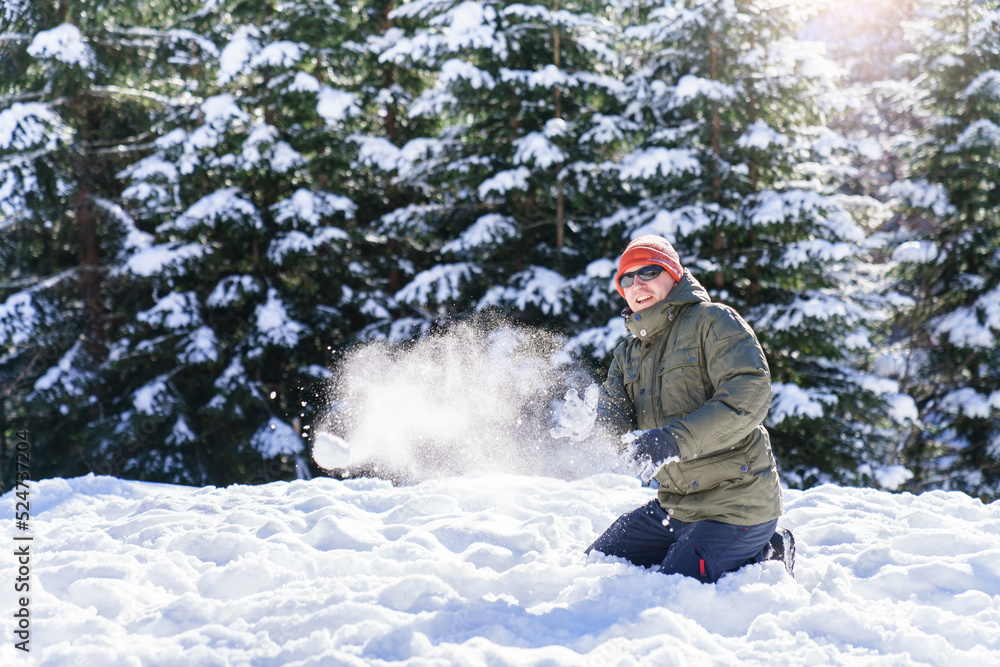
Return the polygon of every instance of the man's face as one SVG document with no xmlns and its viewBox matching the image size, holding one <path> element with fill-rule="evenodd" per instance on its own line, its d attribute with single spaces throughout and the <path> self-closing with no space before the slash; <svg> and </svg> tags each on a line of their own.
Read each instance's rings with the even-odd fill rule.
<svg viewBox="0 0 1000 667">
<path fill-rule="evenodd" d="M 633 285 L 623 288 L 628 305 L 633 312 L 647 308 L 663 300 L 672 289 L 676 283 L 667 271 L 662 271 L 657 277 L 649 281 L 645 281 L 636 274 Z"/>
</svg>

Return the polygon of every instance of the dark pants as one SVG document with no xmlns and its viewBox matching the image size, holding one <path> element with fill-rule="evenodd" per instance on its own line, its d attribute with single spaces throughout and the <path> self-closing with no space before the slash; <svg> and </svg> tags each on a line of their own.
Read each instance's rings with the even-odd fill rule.
<svg viewBox="0 0 1000 667">
<path fill-rule="evenodd" d="M 685 522 L 670 518 L 655 499 L 648 503 L 619 517 L 588 549 L 623 558 L 637 565 L 656 568 L 666 574 L 677 573 L 696 578 L 704 582 L 716 582 L 724 573 L 736 570 L 748 563 L 753 562 L 775 531 L 777 520 L 751 526 L 740 526 L 713 521 Z"/>
</svg>

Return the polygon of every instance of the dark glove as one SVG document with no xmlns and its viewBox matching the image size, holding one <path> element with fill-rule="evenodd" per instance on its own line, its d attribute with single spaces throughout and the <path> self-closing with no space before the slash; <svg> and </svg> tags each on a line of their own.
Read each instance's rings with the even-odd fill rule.
<svg viewBox="0 0 1000 667">
<path fill-rule="evenodd" d="M 634 455 L 637 461 L 644 462 L 649 461 L 657 470 L 669 457 L 679 457 L 679 448 L 673 436 L 663 428 L 655 428 L 642 432 L 632 443 Z"/>
</svg>

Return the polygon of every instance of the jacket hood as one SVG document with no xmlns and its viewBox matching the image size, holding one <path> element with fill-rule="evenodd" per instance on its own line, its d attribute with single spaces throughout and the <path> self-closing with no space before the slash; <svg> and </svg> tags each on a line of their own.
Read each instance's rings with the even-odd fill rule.
<svg viewBox="0 0 1000 667">
<path fill-rule="evenodd" d="M 665 311 L 669 306 L 701 302 L 712 302 L 707 290 L 703 286 L 689 271 L 685 270 L 680 281 L 674 287 L 663 300 L 647 309 L 651 313 L 656 310 Z M 626 306 L 620 313 L 627 320 L 631 318 L 634 312 L 630 307 Z"/>
<path fill-rule="evenodd" d="M 685 270 L 684 274 L 681 279 L 664 299 L 663 303 L 683 304 L 701 302 L 711 302 L 711 299 L 707 291 L 703 286 L 689 271 Z"/>
<path fill-rule="evenodd" d="M 708 292 L 701 284 L 689 271 L 685 270 L 681 278 L 664 299 L 650 307 L 636 313 L 626 306 L 621 313 L 625 320 L 626 328 L 638 337 L 643 338 L 657 334 L 666 328 L 673 318 L 678 308 L 685 305 L 700 302 L 712 302 Z"/>
</svg>

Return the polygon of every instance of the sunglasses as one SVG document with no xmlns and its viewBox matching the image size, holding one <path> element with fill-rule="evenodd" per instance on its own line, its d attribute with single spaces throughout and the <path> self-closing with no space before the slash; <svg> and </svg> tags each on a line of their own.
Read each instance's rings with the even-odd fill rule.
<svg viewBox="0 0 1000 667">
<path fill-rule="evenodd" d="M 623 274 L 618 280 L 618 284 L 624 289 L 632 286 L 636 276 L 644 282 L 648 282 L 654 280 L 664 271 L 663 267 L 655 265 L 650 265 L 631 272 Z"/>
</svg>

